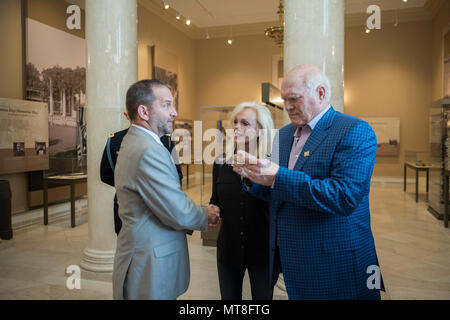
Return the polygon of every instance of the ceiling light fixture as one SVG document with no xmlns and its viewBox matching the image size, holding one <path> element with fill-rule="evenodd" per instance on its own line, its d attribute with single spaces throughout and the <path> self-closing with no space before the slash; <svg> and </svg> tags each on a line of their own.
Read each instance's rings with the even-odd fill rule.
<svg viewBox="0 0 450 320">
<path fill-rule="evenodd" d="M 186 20 L 186 25 L 190 25 L 191 24 L 191 20 L 189 19 Z"/>
<path fill-rule="evenodd" d="M 366 28 L 365 32 L 368 33 L 370 33 L 371 30 L 368 28 Z"/>
<path fill-rule="evenodd" d="M 279 16 L 279 25 L 277 26 L 273 26 L 265 29 L 264 31 L 266 36 L 267 36 L 273 39 L 277 45 L 281 48 L 281 56 L 283 56 L 283 52 L 284 32 L 284 9 L 283 0 L 280 0 L 279 3 L 278 10 L 277 12 Z"/>
<path fill-rule="evenodd" d="M 178 20 L 182 19 L 181 18 L 180 12 L 179 14 L 177 11 L 176 18 Z"/>
<path fill-rule="evenodd" d="M 164 0 L 163 3 L 164 7 L 166 10 L 170 8 L 169 4 L 167 4 Z"/>
</svg>

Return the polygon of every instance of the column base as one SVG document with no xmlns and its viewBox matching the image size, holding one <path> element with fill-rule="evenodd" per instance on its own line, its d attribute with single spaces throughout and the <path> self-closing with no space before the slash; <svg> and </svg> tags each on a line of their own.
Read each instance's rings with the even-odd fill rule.
<svg viewBox="0 0 450 320">
<path fill-rule="evenodd" d="M 86 248 L 84 251 L 84 258 L 80 263 L 80 267 L 85 270 L 95 272 L 109 273 L 113 271 L 113 265 L 114 261 L 115 251 L 102 251 Z"/>
</svg>

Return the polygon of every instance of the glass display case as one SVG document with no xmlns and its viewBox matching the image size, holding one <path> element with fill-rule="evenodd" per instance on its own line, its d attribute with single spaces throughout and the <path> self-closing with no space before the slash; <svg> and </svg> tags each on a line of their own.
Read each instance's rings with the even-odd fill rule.
<svg viewBox="0 0 450 320">
<path fill-rule="evenodd" d="M 43 172 L 44 177 L 54 176 L 59 175 L 83 175 L 87 174 L 87 156 L 82 156 L 80 157 L 49 157 L 49 169 Z"/>
<path fill-rule="evenodd" d="M 444 209 L 444 173 L 446 169 L 450 168 L 449 164 L 450 138 L 450 99 L 443 99 L 432 104 L 430 112 L 430 155 L 429 160 L 433 166 L 433 170 L 430 170 L 429 183 L 429 195 L 428 210 L 439 219 L 443 219 Z"/>
</svg>

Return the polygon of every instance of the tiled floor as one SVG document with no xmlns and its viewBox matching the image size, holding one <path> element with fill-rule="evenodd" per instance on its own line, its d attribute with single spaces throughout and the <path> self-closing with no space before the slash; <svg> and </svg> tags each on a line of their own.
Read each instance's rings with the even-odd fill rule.
<svg viewBox="0 0 450 320">
<path fill-rule="evenodd" d="M 444 229 L 442 221 L 438 221 L 428 212 L 423 198 L 416 205 L 413 192 L 403 193 L 401 184 L 389 184 L 373 183 L 371 196 L 372 224 L 378 254 L 387 291 L 383 299 L 450 299 L 450 229 Z M 81 290 L 70 290 L 66 288 L 67 275 L 64 270 L 70 265 L 78 265 L 83 256 L 83 249 L 88 245 L 87 211 L 83 208 L 83 203 L 78 203 L 81 210 L 77 217 L 77 227 L 72 230 L 68 216 L 53 218 L 48 226 L 44 226 L 40 223 L 30 227 L 15 230 L 13 240 L 0 242 L 0 299 L 111 299 L 111 274 L 98 275 L 82 271 Z M 188 291 L 179 299 L 220 299 L 215 258 L 216 249 L 212 247 L 202 247 L 200 233 L 196 232 L 189 239 L 191 266 L 191 282 Z M 196 202 L 200 201 L 200 187 L 195 185 L 186 191 Z M 244 300 L 251 297 L 247 276 L 244 281 Z M 286 299 L 286 295 L 277 288 L 274 299 Z"/>
</svg>

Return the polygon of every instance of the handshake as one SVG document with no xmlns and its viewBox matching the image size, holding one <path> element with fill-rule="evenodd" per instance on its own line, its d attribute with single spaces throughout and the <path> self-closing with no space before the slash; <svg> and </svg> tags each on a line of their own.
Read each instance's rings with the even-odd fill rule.
<svg viewBox="0 0 450 320">
<path fill-rule="evenodd" d="M 220 216 L 219 218 L 220 211 L 219 207 L 216 206 L 212 204 L 211 204 L 204 208 L 208 217 L 208 226 L 209 230 L 211 230 L 217 227 L 220 221 Z"/>
</svg>

